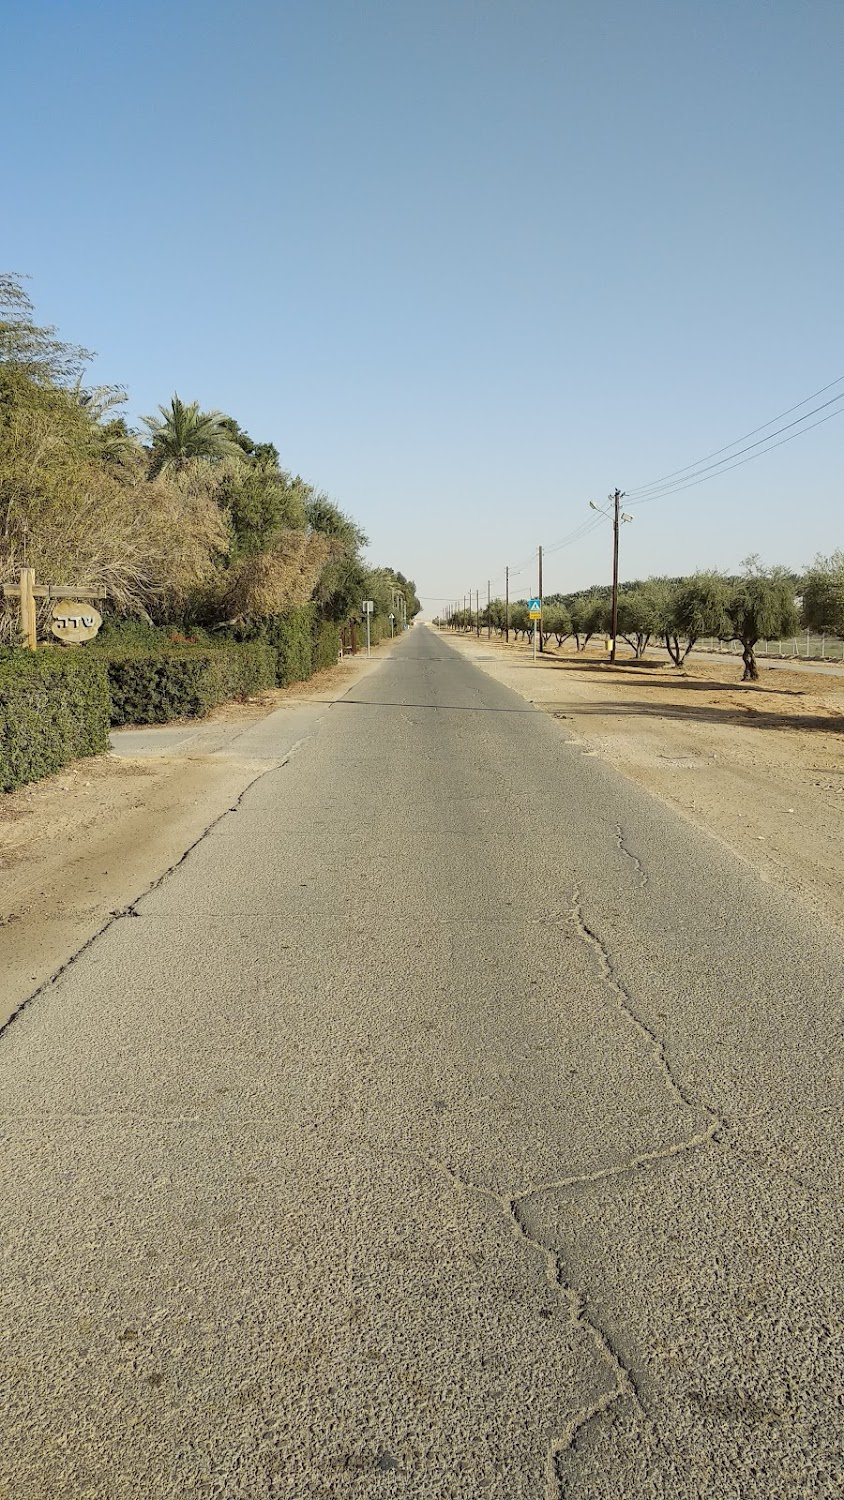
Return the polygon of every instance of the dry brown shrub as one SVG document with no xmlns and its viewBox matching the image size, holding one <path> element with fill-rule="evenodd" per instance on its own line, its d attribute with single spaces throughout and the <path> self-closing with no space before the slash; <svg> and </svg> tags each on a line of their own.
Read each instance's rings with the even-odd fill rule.
<svg viewBox="0 0 844 1500">
<path fill-rule="evenodd" d="M 0 583 L 15 582 L 22 566 L 34 567 L 38 581 L 86 586 L 102 584 L 119 612 L 156 618 L 183 608 L 193 593 L 213 579 L 219 557 L 228 550 L 229 536 L 226 519 L 215 501 L 213 488 L 198 472 L 180 476 L 180 482 L 144 479 L 142 461 L 114 472 L 102 463 L 92 440 L 90 425 L 62 392 L 42 392 L 17 387 L 0 411 Z M 17 624 L 11 611 L 4 610 L 0 629 L 7 639 Z"/>
<path fill-rule="evenodd" d="M 333 553 L 332 539 L 320 533 L 289 530 L 279 534 L 270 550 L 246 557 L 228 572 L 226 594 L 227 610 L 232 619 L 266 618 L 309 601 L 323 568 Z"/>
</svg>

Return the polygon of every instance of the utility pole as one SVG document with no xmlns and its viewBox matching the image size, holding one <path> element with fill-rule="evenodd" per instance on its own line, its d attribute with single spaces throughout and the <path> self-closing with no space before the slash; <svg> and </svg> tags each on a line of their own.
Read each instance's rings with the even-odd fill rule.
<svg viewBox="0 0 844 1500">
<path fill-rule="evenodd" d="M 509 566 L 505 566 L 505 642 L 509 642 Z"/>
<path fill-rule="evenodd" d="M 616 656 L 617 623 L 618 611 L 618 587 L 620 508 L 620 502 L 623 496 L 617 486 L 612 497 L 614 503 L 613 524 L 614 539 L 613 552 L 613 571 L 610 662 L 615 664 Z"/>
<path fill-rule="evenodd" d="M 620 511 L 620 502 L 626 496 L 617 488 L 608 498 L 613 507 L 612 515 L 613 531 L 613 582 L 612 586 L 610 663 L 615 663 L 616 655 L 618 612 L 619 535 L 620 523 L 633 521 L 633 517 Z M 590 500 L 589 504 L 592 509 L 609 518 L 610 513 Z"/>
<path fill-rule="evenodd" d="M 538 623 L 539 633 L 539 639 L 538 644 L 540 653 L 544 650 L 543 640 L 542 623 L 543 579 L 543 550 L 541 544 L 538 548 L 538 594 L 540 609 L 540 618 Z"/>
<path fill-rule="evenodd" d="M 487 591 L 488 596 L 487 601 L 487 632 L 488 640 L 491 639 L 491 582 L 489 579 Z"/>
<path fill-rule="evenodd" d="M 475 602 L 476 606 L 475 610 L 476 622 L 476 636 L 480 638 L 479 597 L 479 592 L 476 588 L 475 595 Z"/>
</svg>

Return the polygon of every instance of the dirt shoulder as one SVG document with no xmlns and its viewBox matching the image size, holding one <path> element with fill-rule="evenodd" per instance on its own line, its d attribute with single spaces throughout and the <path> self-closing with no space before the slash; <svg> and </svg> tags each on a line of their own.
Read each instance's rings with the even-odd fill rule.
<svg viewBox="0 0 844 1500">
<path fill-rule="evenodd" d="M 84 945 L 161 878 L 258 777 L 282 762 L 287 741 L 294 741 L 309 716 L 344 695 L 371 667 L 365 658 L 355 657 L 288 689 L 272 690 L 249 702 L 224 704 L 206 719 L 129 732 L 130 743 L 142 742 L 143 754 L 112 753 L 75 762 L 56 775 L 0 797 L 0 1027 L 36 989 L 47 983 Z M 277 753 L 248 732 L 282 709 Z M 374 659 L 390 645 L 372 650 Z"/>
<path fill-rule="evenodd" d="M 689 657 L 680 672 L 655 657 L 636 666 L 629 659 L 611 668 L 598 651 L 577 656 L 566 647 L 554 649 L 534 666 L 530 646 L 446 634 L 446 638 L 490 674 L 560 720 L 562 728 L 586 753 L 600 756 L 730 848 L 765 878 L 805 901 L 822 917 L 844 930 L 844 677 L 762 667 L 759 684 L 740 683 L 741 661 Z"/>
</svg>

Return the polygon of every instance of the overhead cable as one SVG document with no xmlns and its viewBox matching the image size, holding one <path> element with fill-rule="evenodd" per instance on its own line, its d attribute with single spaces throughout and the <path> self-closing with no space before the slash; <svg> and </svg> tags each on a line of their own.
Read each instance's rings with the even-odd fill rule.
<svg viewBox="0 0 844 1500">
<path fill-rule="evenodd" d="M 630 503 L 638 502 L 652 492 L 673 489 L 672 480 L 680 485 L 702 473 L 706 473 L 730 464 L 741 455 L 757 448 L 762 448 L 781 433 L 800 426 L 816 413 L 844 400 L 844 391 L 781 427 L 776 429 L 746 448 L 739 448 L 738 444 L 764 430 L 833 387 L 844 382 L 843 376 L 764 424 L 754 429 L 722 448 L 715 450 L 694 462 L 646 484 L 627 490 L 626 495 Z M 707 464 L 708 459 L 718 459 L 717 463 Z"/>
<path fill-rule="evenodd" d="M 844 415 L 844 406 L 810 424 L 770 445 L 759 453 L 754 453 L 733 463 L 729 463 L 724 467 L 719 467 L 715 473 L 704 473 L 698 477 L 692 477 L 686 482 L 631 502 L 631 508 L 651 502 L 696 486 L 752 461 L 763 454 L 788 443 L 801 436 L 806 432 L 829 421 L 838 416 Z"/>
</svg>

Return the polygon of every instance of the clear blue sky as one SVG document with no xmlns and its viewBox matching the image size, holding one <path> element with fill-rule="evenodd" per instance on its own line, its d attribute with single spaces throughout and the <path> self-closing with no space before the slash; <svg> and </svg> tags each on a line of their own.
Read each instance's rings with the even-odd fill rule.
<svg viewBox="0 0 844 1500">
<path fill-rule="evenodd" d="M 0 2 L 5 55 L 4 268 L 27 273 L 40 318 L 98 353 L 90 378 L 127 384 L 132 418 L 179 394 L 231 413 L 257 438 L 276 441 L 286 465 L 329 491 L 370 533 L 372 559 L 408 571 L 432 604 L 477 586 L 569 534 L 616 483 L 627 490 L 710 452 L 844 373 L 844 192 L 844 6 L 840 0 L 271 0 Z M 841 502 L 844 416 L 730 475 L 643 508 L 624 532 L 623 577 L 737 564 L 749 552 L 797 566 L 844 543 Z M 609 533 L 600 531 L 547 556 L 546 591 L 571 589 L 608 577 Z M 514 582 L 514 593 L 529 592 L 529 571 Z"/>
</svg>

